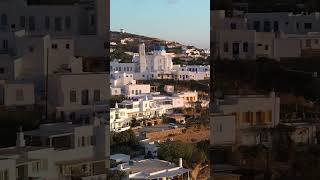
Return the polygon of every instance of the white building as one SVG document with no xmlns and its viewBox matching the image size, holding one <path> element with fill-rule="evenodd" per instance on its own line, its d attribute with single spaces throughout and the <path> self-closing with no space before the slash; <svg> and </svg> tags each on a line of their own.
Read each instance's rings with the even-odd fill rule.
<svg viewBox="0 0 320 180">
<path fill-rule="evenodd" d="M 7 107 L 25 107 L 25 109 L 32 109 L 35 104 L 35 93 L 34 86 L 32 83 L 17 81 L 1 81 L 0 84 L 0 104 Z"/>
<path fill-rule="evenodd" d="M 226 96 L 223 100 L 219 100 L 217 105 L 218 109 L 217 113 L 213 114 L 211 121 L 211 145 L 254 145 L 260 143 L 270 143 L 270 138 L 269 134 L 259 134 L 260 130 L 259 129 L 276 127 L 279 123 L 280 109 L 280 98 L 275 96 L 275 92 L 271 92 L 270 95 L 232 96 Z"/>
<path fill-rule="evenodd" d="M 223 59 L 255 59 L 261 57 L 271 58 L 279 60 L 282 58 L 295 58 L 303 56 L 309 56 L 315 53 L 319 55 L 319 46 L 318 48 L 319 35 L 313 32 L 320 32 L 320 26 L 317 25 L 319 20 L 319 13 L 315 13 L 308 15 L 301 14 L 297 15 L 293 15 L 292 13 L 250 13 L 229 17 L 225 17 L 225 10 L 212 11 L 212 21 L 215 22 L 213 27 L 214 31 L 212 36 L 214 55 Z"/>
<path fill-rule="evenodd" d="M 137 161 L 131 161 L 127 163 L 120 164 L 118 167 L 119 170 L 121 170 L 125 171 L 129 173 L 129 179 L 138 179 L 142 180 L 153 179 L 161 179 L 166 180 L 173 179 L 177 178 L 178 180 L 180 178 L 190 180 L 190 170 L 183 167 L 182 163 L 182 159 L 180 157 L 179 161 L 179 165 L 177 166 L 170 162 L 165 161 L 156 159 L 149 159 Z"/>
<path fill-rule="evenodd" d="M 130 98 L 140 96 L 146 94 L 150 94 L 151 88 L 150 84 L 130 84 L 125 86 L 125 96 Z"/>
<path fill-rule="evenodd" d="M 191 49 L 187 49 L 183 50 L 183 53 L 187 56 L 197 58 L 195 57 L 200 57 L 201 55 L 200 51 L 196 49 L 192 48 Z"/>
<path fill-rule="evenodd" d="M 185 73 L 183 68 L 179 69 L 178 66 L 174 66 L 172 60 L 173 55 L 170 53 L 166 53 L 164 46 L 156 46 L 153 52 L 146 54 L 145 49 L 145 44 L 140 42 L 139 49 L 139 56 L 134 55 L 131 63 L 121 63 L 117 60 L 113 60 L 110 64 L 110 72 L 119 72 L 124 73 L 133 74 L 134 79 L 139 80 L 162 79 L 167 79 L 190 80 L 203 80 L 210 76 L 209 66 L 200 66 L 193 65 L 195 66 L 187 68 Z M 184 74 L 188 75 L 188 78 L 182 78 Z M 199 70 L 190 71 L 190 68 Z M 203 69 L 208 69 L 204 72 Z"/>
<path fill-rule="evenodd" d="M 179 80 L 206 80 L 210 79 L 210 65 L 193 65 L 181 66 L 179 65 L 174 67 L 176 75 L 176 79 Z"/>
<path fill-rule="evenodd" d="M 160 147 L 160 142 L 158 141 L 153 141 L 149 139 L 143 139 L 145 140 L 141 140 L 140 142 L 143 147 L 144 147 L 145 151 L 145 155 L 152 155 L 153 157 L 157 157 L 158 155 L 158 150 Z"/>
<path fill-rule="evenodd" d="M 98 121 L 95 121 L 95 123 L 86 125 L 70 124 L 56 123 L 58 124 L 47 124 L 41 125 L 39 129 L 23 132 L 18 132 L 16 146 L 0 149 L 0 175 L 6 179 L 27 179 L 31 178 L 38 179 L 70 179 L 73 177 L 80 177 L 83 179 L 97 179 L 106 177 L 106 170 L 108 167 L 109 149 L 108 151 L 109 141 L 109 135 L 107 130 L 109 127 L 102 124 Z"/>
<path fill-rule="evenodd" d="M 169 96 L 165 95 L 155 94 L 138 95 L 132 99 L 128 100 L 124 100 L 123 102 L 116 104 L 115 108 L 110 108 L 110 127 L 112 131 L 121 132 L 130 129 L 131 121 L 133 119 L 138 119 L 136 120 L 142 119 L 158 117 L 162 116 L 164 114 L 168 114 L 172 113 L 174 109 L 179 109 L 184 108 L 193 107 L 193 103 L 198 102 L 198 94 L 196 91 L 188 92 L 176 93 Z"/>
<path fill-rule="evenodd" d="M 92 112 L 96 112 L 105 113 L 108 107 L 107 101 L 109 96 L 109 88 L 107 88 L 107 81 L 108 73 L 81 73 L 77 74 L 73 73 L 65 73 L 63 74 L 59 74 L 53 75 L 49 77 L 49 92 L 49 100 L 50 110 L 56 113 L 57 117 L 63 118 L 67 120 L 73 120 L 77 119 L 82 118 L 86 119 L 91 116 Z"/>
<path fill-rule="evenodd" d="M 144 97 L 136 100 L 126 100 L 118 104 L 118 102 L 115 107 L 116 108 L 111 108 L 110 111 L 110 127 L 112 131 L 120 132 L 123 131 L 130 129 L 130 123 L 133 118 L 138 119 L 157 117 L 161 115 L 163 113 L 159 106 L 158 106 L 154 100 L 150 99 L 149 100 L 147 96 Z"/>
<path fill-rule="evenodd" d="M 110 90 L 111 96 L 119 96 L 123 93 L 122 92 L 121 88 L 110 87 Z"/>
<path fill-rule="evenodd" d="M 59 35 L 73 35 L 77 34 L 84 35 L 89 35 L 93 34 L 98 35 L 105 35 L 107 31 L 107 2 L 102 0 L 95 0 L 87 1 L 81 0 L 81 3 L 70 2 L 62 4 L 57 3 L 54 5 L 43 2 L 27 3 L 30 1 L 18 0 L 12 1 L 3 1 L 0 3 L 1 15 L 1 24 L 4 29 L 8 29 L 14 31 L 22 29 L 26 29 L 32 35 L 46 34 Z"/>
<path fill-rule="evenodd" d="M 136 84 L 136 81 L 133 74 L 122 72 L 124 73 L 116 72 L 111 74 L 110 83 L 111 81 L 110 86 L 112 91 L 111 95 L 121 95 L 121 94 L 129 98 L 131 98 L 139 96 L 146 94 L 148 94 L 151 92 L 151 88 L 150 84 Z M 120 89 L 120 93 L 119 91 Z"/>
</svg>

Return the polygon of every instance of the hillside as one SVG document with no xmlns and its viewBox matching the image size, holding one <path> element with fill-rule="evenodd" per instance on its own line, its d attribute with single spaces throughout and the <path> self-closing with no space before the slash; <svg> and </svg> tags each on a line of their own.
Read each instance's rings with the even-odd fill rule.
<svg viewBox="0 0 320 180">
<path fill-rule="evenodd" d="M 117 43 L 117 46 L 121 46 L 121 48 L 125 51 L 134 52 L 138 52 L 138 45 L 140 40 L 144 41 L 144 42 L 146 46 L 146 51 L 152 51 L 155 44 L 156 45 L 162 45 L 166 46 L 166 49 L 170 51 L 170 49 L 175 49 L 175 47 L 180 49 L 183 46 L 187 46 L 178 42 L 170 41 L 162 39 L 140 35 L 128 33 L 124 33 L 112 31 L 110 33 L 110 42 L 114 42 Z M 121 40 L 127 39 L 126 38 L 130 40 L 125 42 L 127 43 L 125 44 L 121 44 Z"/>
<path fill-rule="evenodd" d="M 187 46 L 182 44 L 178 42 L 165 40 L 157 38 L 134 34 L 128 33 L 124 33 L 111 31 L 110 34 L 110 40 L 111 44 L 110 45 L 111 50 L 110 57 L 111 55 L 111 60 L 115 59 L 119 59 L 123 60 L 120 62 L 131 62 L 132 56 L 133 55 L 129 53 L 138 53 L 139 43 L 141 41 L 145 42 L 146 52 L 150 52 L 154 50 L 154 46 L 157 45 L 163 45 L 168 53 L 182 54 L 182 50 L 181 47 L 193 48 L 198 50 L 202 53 L 202 49 L 197 48 L 193 46 Z"/>
</svg>

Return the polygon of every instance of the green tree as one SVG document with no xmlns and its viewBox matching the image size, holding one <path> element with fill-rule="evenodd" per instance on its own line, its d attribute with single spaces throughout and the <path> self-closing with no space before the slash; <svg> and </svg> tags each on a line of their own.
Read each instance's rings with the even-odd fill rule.
<svg viewBox="0 0 320 180">
<path fill-rule="evenodd" d="M 202 163 L 206 161 L 206 157 L 205 153 L 201 150 L 197 149 L 197 147 L 192 144 L 181 142 L 183 141 L 168 141 L 170 142 L 165 142 L 161 144 L 160 143 L 160 147 L 158 151 L 158 155 L 159 159 L 162 159 L 168 161 L 173 162 L 177 164 L 179 162 L 179 158 L 181 158 L 186 162 L 186 166 L 190 168 L 194 167 L 194 166 Z"/>
<path fill-rule="evenodd" d="M 122 180 L 126 177 L 128 176 L 127 172 L 119 170 L 110 170 L 107 175 L 107 178 L 105 179 L 110 180 Z"/>
</svg>

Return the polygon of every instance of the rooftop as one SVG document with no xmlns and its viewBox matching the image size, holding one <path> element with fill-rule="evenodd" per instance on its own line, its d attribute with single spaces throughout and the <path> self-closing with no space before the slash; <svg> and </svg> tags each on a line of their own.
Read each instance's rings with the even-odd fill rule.
<svg viewBox="0 0 320 180">
<path fill-rule="evenodd" d="M 25 131 L 24 134 L 30 136 L 51 137 L 52 136 L 68 135 L 73 134 L 75 128 L 78 127 L 83 126 L 79 124 L 63 123 L 53 123 L 51 124 L 46 124 L 40 125 L 39 129 L 29 131 Z"/>
<path fill-rule="evenodd" d="M 155 179 L 163 177 L 173 177 L 179 175 L 181 175 L 190 171 L 189 169 L 186 169 L 182 167 L 177 167 L 173 164 L 169 162 L 161 160 L 155 159 L 144 159 L 146 160 L 135 161 L 134 160 L 132 164 L 126 163 L 122 164 L 123 169 L 130 172 L 130 176 L 129 174 L 130 179 L 144 179 L 146 178 L 151 179 Z"/>
<path fill-rule="evenodd" d="M 35 151 L 43 149 L 49 149 L 46 147 L 42 147 L 28 146 L 22 147 L 12 146 L 14 147 L 2 148 L 0 150 L 0 156 L 6 156 L 19 155 L 25 152 Z"/>
</svg>

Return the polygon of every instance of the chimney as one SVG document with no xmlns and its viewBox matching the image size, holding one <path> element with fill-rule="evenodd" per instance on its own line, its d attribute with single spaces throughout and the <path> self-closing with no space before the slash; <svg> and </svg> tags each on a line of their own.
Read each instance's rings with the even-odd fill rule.
<svg viewBox="0 0 320 180">
<path fill-rule="evenodd" d="M 183 162 L 182 158 L 179 158 L 179 167 L 183 167 Z"/>
<path fill-rule="evenodd" d="M 22 126 L 19 127 L 19 132 L 17 132 L 16 146 L 19 147 L 24 147 L 25 145 L 25 143 L 24 134 L 22 130 Z"/>
</svg>

